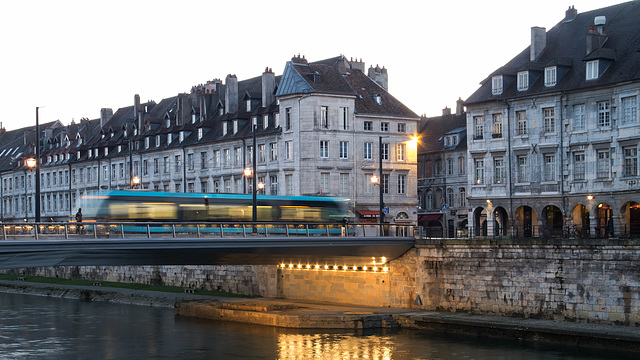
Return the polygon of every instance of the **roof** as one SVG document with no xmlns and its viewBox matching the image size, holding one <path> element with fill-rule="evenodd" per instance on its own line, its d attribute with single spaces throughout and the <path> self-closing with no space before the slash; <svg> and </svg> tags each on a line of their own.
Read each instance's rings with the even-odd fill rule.
<svg viewBox="0 0 640 360">
<path fill-rule="evenodd" d="M 546 33 L 546 45 L 539 57 L 534 62 L 530 62 L 530 47 L 528 47 L 481 82 L 481 87 L 466 100 L 465 105 L 481 102 L 532 96 L 546 93 L 584 89 L 627 81 L 640 79 L 640 1 L 632 1 L 579 14 L 574 18 L 561 21 Z M 556 86 L 545 87 L 543 75 L 531 78 L 528 90 L 518 92 L 515 77 L 518 71 L 539 71 L 547 66 L 559 66 L 558 77 Z M 604 28 L 606 39 L 602 45 L 587 54 L 587 38 L 597 16 L 606 16 Z M 598 79 L 587 81 L 585 61 L 601 59 L 610 64 Z M 491 95 L 491 77 L 495 75 L 505 75 L 503 94 Z"/>
<path fill-rule="evenodd" d="M 431 117 L 424 120 L 424 124 L 420 130 L 420 140 L 418 154 L 436 153 L 444 151 L 457 150 L 463 150 L 467 148 L 466 133 L 466 113 L 459 115 L 452 114 L 435 117 Z M 459 135 L 458 142 L 456 145 L 445 147 L 443 137 L 446 135 L 451 135 L 456 133 Z"/>
</svg>

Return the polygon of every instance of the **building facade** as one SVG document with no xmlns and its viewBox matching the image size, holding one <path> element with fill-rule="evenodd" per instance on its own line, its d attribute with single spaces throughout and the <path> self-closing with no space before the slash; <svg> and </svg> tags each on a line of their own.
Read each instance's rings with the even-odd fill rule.
<svg viewBox="0 0 640 360">
<path fill-rule="evenodd" d="M 467 144 L 466 115 L 463 111 L 462 100 L 458 100 L 455 114 L 451 114 L 451 109 L 445 107 L 442 116 L 423 119 L 420 134 L 421 141 L 418 152 L 418 194 L 419 202 L 418 225 L 423 236 L 432 237 L 468 237 L 468 214 L 466 197 L 467 185 Z"/>
<path fill-rule="evenodd" d="M 35 156 L 35 144 L 40 141 L 40 197 L 42 220 L 63 221 L 70 220 L 77 209 L 81 197 L 98 190 L 138 188 L 169 192 L 250 193 L 253 185 L 244 174 L 245 168 L 251 168 L 255 150 L 257 182 L 265 185 L 260 194 L 337 196 L 349 199 L 355 221 L 377 221 L 379 198 L 369 179 L 379 169 L 378 152 L 383 150 L 384 202 L 389 211 L 384 220 L 389 223 L 409 223 L 417 221 L 416 173 L 417 151 L 412 137 L 417 133 L 418 116 L 387 92 L 387 69 L 372 66 L 366 75 L 363 61 L 349 60 L 342 55 L 310 64 L 304 57 L 294 56 L 285 66 L 283 75 L 277 77 L 269 67 L 258 77 L 241 81 L 229 74 L 224 81 L 217 79 L 193 87 L 190 92 L 156 102 L 141 103 L 137 94 L 132 105 L 118 110 L 102 109 L 100 118 L 64 126 L 59 121 L 43 124 L 37 137 L 34 126 L 2 133 L 0 137 L 0 177 L 2 185 L 2 218 L 5 222 L 33 220 L 35 212 L 35 172 L 28 168 L 26 160 Z M 377 147 L 380 136 L 385 141 L 382 150 Z"/>
<path fill-rule="evenodd" d="M 550 30 L 537 27 L 531 28 L 531 45 L 484 80 L 479 88 L 465 103 L 467 108 L 469 205 L 471 209 L 470 226 L 473 235 L 548 236 L 561 236 L 574 229 L 582 236 L 636 236 L 640 234 L 640 173 L 638 167 L 638 147 L 640 143 L 640 123 L 637 103 L 640 92 L 640 55 L 638 44 L 640 29 L 640 2 L 633 1 L 579 14 L 573 6 L 566 11 L 565 18 Z"/>
</svg>

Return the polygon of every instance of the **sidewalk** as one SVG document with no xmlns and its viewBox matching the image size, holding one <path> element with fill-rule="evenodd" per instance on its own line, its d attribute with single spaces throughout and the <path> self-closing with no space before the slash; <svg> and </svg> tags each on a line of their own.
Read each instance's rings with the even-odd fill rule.
<svg viewBox="0 0 640 360">
<path fill-rule="evenodd" d="M 554 343 L 579 347 L 596 348 L 640 352 L 640 327 L 595 324 L 560 321 L 516 318 L 458 313 L 446 313 L 411 309 L 356 306 L 337 304 L 321 304 L 295 300 L 264 298 L 239 298 L 217 297 L 184 293 L 172 293 L 91 286 L 68 286 L 16 281 L 0 281 L 0 292 L 24 294 L 152 306 L 175 307 L 176 315 L 299 329 L 348 329 L 353 330 L 400 327 L 435 332 L 483 337 L 509 338 L 522 341 Z"/>
</svg>

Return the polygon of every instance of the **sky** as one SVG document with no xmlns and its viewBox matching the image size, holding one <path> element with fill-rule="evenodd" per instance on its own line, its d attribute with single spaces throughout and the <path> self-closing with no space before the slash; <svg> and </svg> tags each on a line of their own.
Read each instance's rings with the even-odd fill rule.
<svg viewBox="0 0 640 360">
<path fill-rule="evenodd" d="M 455 109 L 457 98 L 468 98 L 488 75 L 529 46 L 531 26 L 541 26 L 548 30 L 563 19 L 567 8 L 573 4 L 579 13 L 623 2 L 619 0 L 539 0 L 534 2 L 510 0 L 451 0 L 445 1 L 405 0 L 385 1 L 371 0 L 303 2 L 297 1 L 142 0 L 75 1 L 67 0 L 0 1 L 0 47 L 2 55 L 0 65 L 0 120 L 4 128 L 11 130 L 35 124 L 35 110 L 38 106 L 40 123 L 59 120 L 65 125 L 83 118 L 99 118 L 101 108 L 116 109 L 132 105 L 135 93 L 144 101 L 156 101 L 190 91 L 192 86 L 217 78 L 224 80 L 227 74 L 235 74 L 240 81 L 261 75 L 267 66 L 280 76 L 287 62 L 295 55 L 303 55 L 311 62 L 343 55 L 364 60 L 366 69 L 378 65 L 388 70 L 389 92 L 418 115 L 439 116 L 444 107 Z"/>
</svg>

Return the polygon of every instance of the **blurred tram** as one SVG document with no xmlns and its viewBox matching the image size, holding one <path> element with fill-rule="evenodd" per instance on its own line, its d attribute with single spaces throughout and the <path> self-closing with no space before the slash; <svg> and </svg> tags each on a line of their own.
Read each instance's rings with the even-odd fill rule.
<svg viewBox="0 0 640 360">
<path fill-rule="evenodd" d="M 215 222 L 228 223 L 253 221 L 253 195 L 238 194 L 176 193 L 121 190 L 123 191 L 103 191 L 90 195 L 83 196 L 81 203 L 84 215 L 84 222 Z M 257 195 L 257 221 L 271 223 L 337 223 L 354 218 L 348 208 L 348 199 L 331 197 L 301 196 L 283 196 Z"/>
</svg>

